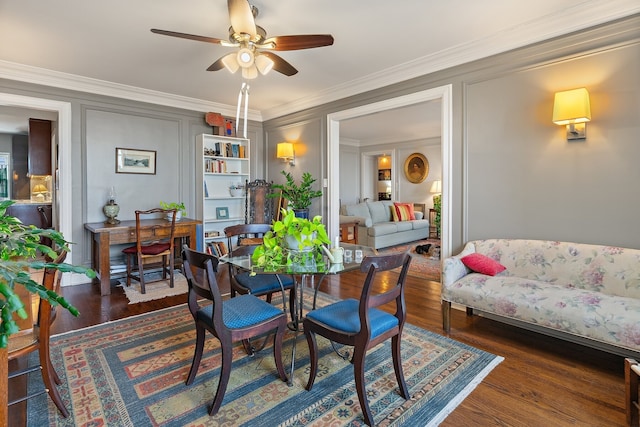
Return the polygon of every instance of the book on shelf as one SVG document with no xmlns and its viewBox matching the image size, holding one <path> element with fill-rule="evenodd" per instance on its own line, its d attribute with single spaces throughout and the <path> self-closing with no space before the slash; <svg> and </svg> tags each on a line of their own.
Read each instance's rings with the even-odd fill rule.
<svg viewBox="0 0 640 427">
<path fill-rule="evenodd" d="M 246 154 L 244 145 L 239 145 L 239 157 L 242 158 L 246 158 Z"/>
<path fill-rule="evenodd" d="M 232 156 L 230 157 L 234 157 L 236 158 L 240 157 L 239 150 L 239 146 L 241 145 L 233 143 L 235 144 L 231 144 L 231 152 Z"/>
<path fill-rule="evenodd" d="M 204 182 L 204 197 L 206 198 L 210 197 L 209 196 L 206 180 Z"/>
</svg>

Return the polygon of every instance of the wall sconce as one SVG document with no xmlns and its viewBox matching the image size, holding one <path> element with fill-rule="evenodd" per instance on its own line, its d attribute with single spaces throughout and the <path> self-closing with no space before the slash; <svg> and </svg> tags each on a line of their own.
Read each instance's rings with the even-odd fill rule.
<svg viewBox="0 0 640 427">
<path fill-rule="evenodd" d="M 295 165 L 295 154 L 294 147 L 293 143 L 287 142 L 281 142 L 277 144 L 277 158 L 281 159 L 285 162 L 289 162 L 290 165 L 293 166 Z"/>
<path fill-rule="evenodd" d="M 430 190 L 431 193 L 442 193 L 442 182 L 441 180 L 437 180 L 433 182 L 431 187 Z"/>
<path fill-rule="evenodd" d="M 567 125 L 567 141 L 586 139 L 586 122 L 591 120 L 590 104 L 588 91 L 584 88 L 581 88 L 572 90 L 555 93 L 552 121 L 557 125 Z"/>
</svg>

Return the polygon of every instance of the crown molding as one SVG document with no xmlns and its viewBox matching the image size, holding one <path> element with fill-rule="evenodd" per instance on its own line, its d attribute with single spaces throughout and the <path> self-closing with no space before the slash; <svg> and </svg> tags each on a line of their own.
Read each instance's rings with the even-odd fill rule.
<svg viewBox="0 0 640 427">
<path fill-rule="evenodd" d="M 236 107 L 214 102 L 156 91 L 60 72 L 25 65 L 7 61 L 0 60 L 0 78 L 78 91 L 119 98 L 194 111 L 215 111 L 227 116 L 236 117 Z M 261 122 L 263 118 L 258 110 L 248 110 L 248 119 Z"/>
<path fill-rule="evenodd" d="M 319 92 L 314 96 L 307 96 L 280 106 L 262 111 L 263 120 L 268 120 L 299 111 L 418 77 L 542 41 L 640 13 L 640 3 L 636 0 L 610 0 L 606 2 L 598 0 L 588 0 L 578 6 L 567 8 L 562 14 L 557 13 L 516 26 L 484 38 L 460 45 L 405 63 L 369 75 L 363 78 L 344 83 Z"/>
</svg>

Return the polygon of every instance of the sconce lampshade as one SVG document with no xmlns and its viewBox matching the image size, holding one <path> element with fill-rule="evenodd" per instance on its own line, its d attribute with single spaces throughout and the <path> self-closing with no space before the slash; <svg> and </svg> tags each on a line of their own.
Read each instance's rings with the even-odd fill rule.
<svg viewBox="0 0 640 427">
<path fill-rule="evenodd" d="M 584 88 L 577 89 L 555 93 L 553 116 L 552 122 L 559 125 L 564 125 L 587 122 L 591 120 L 590 104 L 588 91 Z"/>
<path fill-rule="evenodd" d="M 283 159 L 286 160 L 290 159 L 294 157 L 294 151 L 293 144 L 288 142 L 282 142 L 277 144 L 277 158 Z"/>
<path fill-rule="evenodd" d="M 437 180 L 433 182 L 430 191 L 432 193 L 442 193 L 442 182 L 441 180 Z"/>
</svg>

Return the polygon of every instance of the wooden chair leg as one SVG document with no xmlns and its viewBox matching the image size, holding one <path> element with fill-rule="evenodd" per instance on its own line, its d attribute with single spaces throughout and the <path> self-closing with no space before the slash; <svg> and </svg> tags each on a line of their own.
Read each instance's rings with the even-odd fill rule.
<svg viewBox="0 0 640 427">
<path fill-rule="evenodd" d="M 186 385 L 191 385 L 193 382 L 197 373 L 202 356 L 203 352 L 205 337 L 205 330 L 203 327 L 196 325 L 196 342 L 192 364 L 186 381 Z"/>
<path fill-rule="evenodd" d="M 132 256 L 127 254 L 126 256 L 125 254 L 126 262 L 126 275 L 127 273 L 126 281 L 126 285 L 128 288 L 131 284 L 132 263 Z"/>
<path fill-rule="evenodd" d="M 366 424 L 370 426 L 374 426 L 374 421 L 369 406 L 366 393 L 365 382 L 365 362 L 366 350 L 355 347 L 354 350 L 354 373 L 355 383 L 359 401 L 364 419 Z"/>
<path fill-rule="evenodd" d="M 308 329 L 310 329 L 306 324 L 304 327 L 304 331 L 308 345 L 310 354 L 310 372 L 308 382 L 305 388 L 309 391 L 312 389 L 317 374 L 318 360 L 318 353 L 316 339 L 315 334 Z"/>
<path fill-rule="evenodd" d="M 274 358 L 279 376 L 284 382 L 288 382 L 288 378 L 286 374 L 282 360 L 282 347 L 284 335 L 286 328 L 286 319 L 278 328 L 275 334 L 274 339 L 273 351 L 274 353 Z"/>
<path fill-rule="evenodd" d="M 63 402 L 56 385 L 55 376 L 56 378 L 58 373 L 52 372 L 52 364 L 49 357 L 49 347 L 46 343 L 41 343 L 42 345 L 39 351 L 39 356 L 42 373 L 43 381 L 50 397 L 64 418 L 68 418 L 69 413 Z"/>
<path fill-rule="evenodd" d="M 625 382 L 625 404 L 627 424 L 632 427 L 640 426 L 640 412 L 639 391 L 640 365 L 634 360 L 626 357 L 624 362 Z"/>
<path fill-rule="evenodd" d="M 392 356 L 394 365 L 394 369 L 400 392 L 401 396 L 405 399 L 409 399 L 410 397 L 406 383 L 404 378 L 403 371 L 401 356 L 401 339 L 400 335 L 397 335 L 392 338 Z"/>
<path fill-rule="evenodd" d="M 450 334 L 451 312 L 451 302 L 447 301 L 442 301 L 441 306 L 442 313 L 443 329 L 446 334 Z"/>
<path fill-rule="evenodd" d="M 170 288 L 174 288 L 174 277 L 175 263 L 173 254 L 172 252 L 169 256 L 169 272 Z"/>
<path fill-rule="evenodd" d="M 141 292 L 141 294 L 145 294 L 146 292 L 145 287 L 145 283 L 143 271 L 143 259 L 141 254 L 138 254 L 137 259 L 138 257 L 138 262 L 139 280 Z"/>
<path fill-rule="evenodd" d="M 221 343 L 221 365 L 219 381 L 214 399 L 209 411 L 209 415 L 212 416 L 216 414 L 221 406 L 228 384 L 230 376 L 233 351 L 231 342 L 225 343 Z"/>
</svg>

